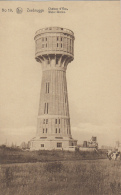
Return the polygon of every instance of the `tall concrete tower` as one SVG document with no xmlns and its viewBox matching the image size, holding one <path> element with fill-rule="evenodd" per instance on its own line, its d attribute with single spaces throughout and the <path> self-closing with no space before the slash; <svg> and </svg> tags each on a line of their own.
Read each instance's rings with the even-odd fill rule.
<svg viewBox="0 0 121 195">
<path fill-rule="evenodd" d="M 72 148 L 77 145 L 77 140 L 74 140 L 71 135 L 70 119 L 69 112 L 68 95 L 67 91 L 66 72 L 67 66 L 74 58 L 74 33 L 70 30 L 64 28 L 56 27 L 51 27 L 38 30 L 35 35 L 35 58 L 37 62 L 41 63 L 42 69 L 42 77 L 41 88 L 39 108 L 38 112 L 37 127 L 36 137 L 31 140 L 30 149 L 44 149 L 48 150 L 57 149 L 63 149 L 68 150 Z"/>
</svg>

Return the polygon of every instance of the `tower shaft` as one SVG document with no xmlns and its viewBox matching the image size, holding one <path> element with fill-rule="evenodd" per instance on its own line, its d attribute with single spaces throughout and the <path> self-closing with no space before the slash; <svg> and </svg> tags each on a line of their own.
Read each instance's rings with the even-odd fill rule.
<svg viewBox="0 0 121 195">
<path fill-rule="evenodd" d="M 55 59 L 55 64 L 54 68 L 48 69 L 48 64 L 46 64 L 47 69 L 43 70 L 41 87 L 40 100 L 38 115 L 37 135 L 38 136 L 43 136 L 43 134 L 47 136 L 58 136 L 71 137 L 70 120 L 69 112 L 68 95 L 67 90 L 66 73 L 66 69 L 62 67 L 60 67 L 61 63 L 56 64 L 56 56 Z M 51 63 L 50 61 L 50 65 L 51 67 Z M 45 62 L 44 65 L 45 67 Z"/>
</svg>

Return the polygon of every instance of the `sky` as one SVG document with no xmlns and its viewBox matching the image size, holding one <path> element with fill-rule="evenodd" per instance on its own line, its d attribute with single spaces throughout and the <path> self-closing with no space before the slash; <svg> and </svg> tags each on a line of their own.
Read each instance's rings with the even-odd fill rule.
<svg viewBox="0 0 121 195">
<path fill-rule="evenodd" d="M 39 106 L 39 99 L 42 75 L 41 65 L 35 59 L 35 47 L 34 38 L 35 32 L 39 29 L 51 26 L 57 26 L 70 29 L 74 32 L 75 37 L 74 50 L 74 60 L 68 65 L 67 72 L 67 81 L 71 127 L 72 137 L 78 140 L 78 144 L 80 144 L 85 140 L 89 140 L 93 136 L 97 136 L 97 138 L 99 145 L 114 145 L 117 140 L 121 141 L 121 68 L 120 57 L 121 51 L 120 45 L 121 41 L 120 38 L 121 34 L 120 29 L 120 1 L 92 2 L 86 2 L 83 1 L 79 2 L 1 2 L 0 9 L 5 8 L 3 9 L 13 8 L 13 13 L 0 11 L 0 42 L 1 47 L 0 54 L 0 138 L 0 144 L 6 143 L 9 144 L 13 143 L 18 145 L 24 141 L 28 141 L 35 136 L 36 132 L 38 108 Z M 63 14 L 48 14 L 48 7 L 55 8 L 65 7 L 69 10 Z M 27 8 L 32 9 L 44 9 L 44 13 L 31 12 L 27 12 Z M 20 14 L 16 13 L 16 7 L 22 7 L 24 13 Z"/>
</svg>

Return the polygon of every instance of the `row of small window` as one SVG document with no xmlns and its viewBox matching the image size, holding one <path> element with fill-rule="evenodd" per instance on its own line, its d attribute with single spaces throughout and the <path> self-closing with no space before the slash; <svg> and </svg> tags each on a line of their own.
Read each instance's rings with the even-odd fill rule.
<svg viewBox="0 0 121 195">
<path fill-rule="evenodd" d="M 62 143 L 57 143 L 57 147 L 62 147 Z M 41 147 L 44 147 L 44 144 L 41 144 Z"/>
<path fill-rule="evenodd" d="M 61 37 L 57 37 L 57 41 L 60 41 L 58 40 L 63 41 L 63 38 Z M 43 37 L 42 40 L 43 41 L 47 41 L 47 37 Z"/>
<path fill-rule="evenodd" d="M 58 130 L 56 127 L 55 132 L 56 133 L 60 133 L 60 127 Z M 47 133 L 48 129 L 47 131 L 47 128 L 44 129 L 43 127 L 43 133 Z M 67 130 L 67 135 L 69 132 L 67 128 Z"/>
<path fill-rule="evenodd" d="M 66 48 L 64 48 L 62 44 L 61 43 L 61 48 L 60 45 L 59 47 L 57 42 L 57 45 L 57 46 L 53 48 L 52 49 L 52 50 L 57 48 L 62 49 L 60 48 L 64 49 L 64 51 L 70 52 L 73 53 L 73 47 L 69 46 Z M 45 48 L 49 49 L 47 47 L 47 44 L 42 44 L 42 50 Z M 40 47 L 36 47 L 36 51 L 38 49 L 40 49 Z M 45 50 L 46 50 L 47 49 L 45 49 Z"/>
<path fill-rule="evenodd" d="M 60 133 L 60 127 L 58 130 L 56 127 L 55 133 Z M 43 133 L 47 133 L 47 127 L 45 130 L 43 127 Z"/>
<path fill-rule="evenodd" d="M 60 124 L 61 120 L 59 119 L 55 119 L 55 124 Z M 48 124 L 48 119 L 43 119 L 43 124 Z M 66 120 L 67 124 L 69 125 L 70 123 L 70 119 Z"/>
<path fill-rule="evenodd" d="M 64 37 L 56 37 L 56 40 L 59 41 L 63 41 L 63 38 Z M 47 37 L 42 37 L 42 41 L 48 41 Z M 66 41 L 67 39 L 69 42 L 69 39 L 71 44 L 72 40 L 73 39 L 66 38 Z M 65 38 L 64 40 L 65 42 Z"/>
<path fill-rule="evenodd" d="M 42 44 L 42 48 L 46 47 L 47 49 L 47 44 Z M 57 47 L 59 47 L 59 43 L 57 43 Z M 63 45 L 63 44 L 60 45 L 62 49 Z"/>
<path fill-rule="evenodd" d="M 43 127 L 43 133 L 47 133 L 47 127 L 45 130 Z"/>
<path fill-rule="evenodd" d="M 60 127 L 58 130 L 56 127 L 55 133 L 60 133 Z M 67 128 L 67 130 L 67 135 L 69 132 Z"/>
<path fill-rule="evenodd" d="M 48 119 L 43 119 L 43 124 L 48 124 Z M 55 119 L 55 124 L 60 124 L 60 119 Z"/>
<path fill-rule="evenodd" d="M 55 133 L 60 133 L 60 127 L 58 130 L 56 127 Z"/>
<path fill-rule="evenodd" d="M 59 38 L 60 38 L 61 41 L 63 41 L 63 39 L 64 38 L 60 37 L 57 37 L 57 41 L 59 41 Z"/>
<path fill-rule="evenodd" d="M 63 48 L 68 47 L 70 46 L 73 47 L 73 43 L 72 39 L 65 39 L 63 40 L 62 38 L 63 42 L 62 41 L 58 41 L 59 37 L 56 42 L 55 38 L 57 37 L 49 37 L 49 41 L 47 42 L 47 38 L 42 37 L 44 38 L 40 39 L 39 38 L 36 42 L 36 47 L 38 47 L 39 46 L 40 48 L 40 44 L 42 48 L 46 47 L 44 48 L 48 47 L 48 44 L 49 43 L 50 46 L 49 47 L 53 47 L 51 46 L 58 44 L 57 48 L 58 47 L 65 47 Z M 42 41 L 45 39 L 46 41 Z"/>
<path fill-rule="evenodd" d="M 48 119 L 43 119 L 43 124 L 48 124 Z"/>
<path fill-rule="evenodd" d="M 60 119 L 55 119 L 55 124 L 60 124 Z"/>
</svg>

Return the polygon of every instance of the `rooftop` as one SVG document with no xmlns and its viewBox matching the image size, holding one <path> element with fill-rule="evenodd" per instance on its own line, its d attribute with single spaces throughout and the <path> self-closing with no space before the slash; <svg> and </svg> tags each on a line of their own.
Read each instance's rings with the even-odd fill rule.
<svg viewBox="0 0 121 195">
<path fill-rule="evenodd" d="M 35 36 L 42 33 L 49 32 L 61 32 L 71 34 L 73 37 L 74 35 L 73 31 L 70 30 L 65 28 L 57 27 L 46 27 L 48 28 L 43 28 L 36 31 Z"/>
</svg>

